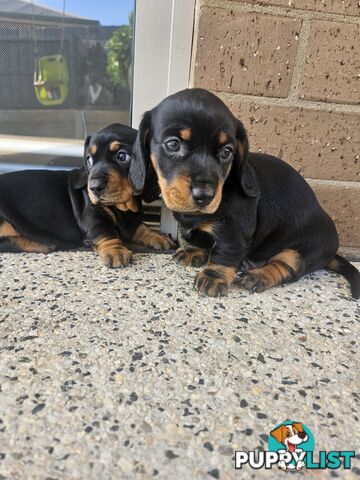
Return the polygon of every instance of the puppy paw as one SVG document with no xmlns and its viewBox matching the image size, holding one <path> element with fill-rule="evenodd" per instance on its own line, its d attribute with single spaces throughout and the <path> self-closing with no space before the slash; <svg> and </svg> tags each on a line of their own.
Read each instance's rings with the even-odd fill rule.
<svg viewBox="0 0 360 480">
<path fill-rule="evenodd" d="M 144 224 L 140 224 L 135 233 L 132 240 L 136 243 L 152 248 L 156 250 L 165 251 L 176 249 L 176 245 L 169 236 L 155 231 L 151 229 Z"/>
<path fill-rule="evenodd" d="M 152 230 L 149 236 L 148 243 L 145 245 L 157 250 L 163 251 L 174 250 L 176 247 L 176 245 L 169 236 L 153 231 Z"/>
<path fill-rule="evenodd" d="M 128 265 L 132 262 L 133 255 L 131 251 L 124 247 L 118 249 L 114 249 L 110 252 L 105 252 L 101 257 L 103 262 L 107 267 L 112 268 L 119 268 L 124 267 Z"/>
<path fill-rule="evenodd" d="M 226 267 L 221 265 L 217 265 L 211 264 L 212 265 L 197 274 L 194 281 L 194 288 L 197 289 L 200 295 L 204 295 L 212 297 L 216 297 L 227 296 L 229 288 L 234 278 L 235 274 L 235 269 L 231 267 Z"/>
<path fill-rule="evenodd" d="M 96 243 L 94 247 L 98 253 L 102 260 L 105 265 L 111 268 L 119 268 L 127 265 L 132 261 L 133 253 L 125 247 L 118 238 L 113 239 L 109 239 L 103 238 Z"/>
<path fill-rule="evenodd" d="M 173 259 L 178 263 L 184 266 L 188 266 L 199 267 L 203 265 L 207 262 L 208 258 L 208 254 L 205 250 L 194 247 L 188 246 L 184 248 L 179 248 L 175 254 L 174 253 Z"/>
<path fill-rule="evenodd" d="M 261 293 L 265 291 L 270 288 L 269 283 L 267 277 L 259 272 L 260 271 L 248 271 L 242 274 L 236 282 L 239 285 L 245 289 L 253 293 Z"/>
</svg>

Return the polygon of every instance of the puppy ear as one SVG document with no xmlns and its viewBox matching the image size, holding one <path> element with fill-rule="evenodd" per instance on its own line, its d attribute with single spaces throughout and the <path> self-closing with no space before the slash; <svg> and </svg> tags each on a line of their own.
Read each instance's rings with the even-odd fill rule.
<svg viewBox="0 0 360 480">
<path fill-rule="evenodd" d="M 146 180 L 146 178 L 150 162 L 150 155 L 148 138 L 150 126 L 150 112 L 145 112 L 141 121 L 133 148 L 133 157 L 130 164 L 129 175 L 129 181 L 134 191 L 134 195 L 140 195 L 144 191 Z"/>
<path fill-rule="evenodd" d="M 88 147 L 90 143 L 91 139 L 91 136 L 87 136 L 87 137 L 84 144 L 84 151 L 83 158 L 84 166 L 71 172 L 71 182 L 74 188 L 79 189 L 83 188 L 87 185 L 88 175 L 86 159 L 88 151 Z"/>
<path fill-rule="evenodd" d="M 283 443 L 285 438 L 285 433 L 286 427 L 282 425 L 276 429 L 272 430 L 270 433 L 271 436 L 276 439 L 279 443 Z"/>
<path fill-rule="evenodd" d="M 302 423 L 293 422 L 292 426 L 297 429 L 298 432 L 303 432 L 303 427 Z"/>
<path fill-rule="evenodd" d="M 249 197 L 255 197 L 259 195 L 259 188 L 258 186 L 255 172 L 250 164 L 248 160 L 249 152 L 249 145 L 247 133 L 241 121 L 236 118 L 236 137 L 238 145 L 237 151 L 235 154 L 233 169 L 238 183 L 239 183 L 244 194 Z"/>
<path fill-rule="evenodd" d="M 79 189 L 83 188 L 87 185 L 88 175 L 87 171 L 86 170 L 84 166 L 80 168 L 72 171 L 70 175 L 70 179 L 71 183 L 75 189 Z"/>
</svg>

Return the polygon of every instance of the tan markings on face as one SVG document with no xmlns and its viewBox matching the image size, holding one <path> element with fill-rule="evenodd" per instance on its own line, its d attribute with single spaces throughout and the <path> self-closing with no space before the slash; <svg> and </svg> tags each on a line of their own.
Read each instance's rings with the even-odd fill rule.
<svg viewBox="0 0 360 480">
<path fill-rule="evenodd" d="M 222 198 L 223 181 L 219 182 L 213 201 L 205 208 L 201 209 L 196 205 L 194 204 L 190 188 L 191 182 L 190 177 L 186 175 L 178 175 L 170 182 L 167 181 L 159 169 L 155 155 L 152 153 L 150 156 L 151 162 L 156 173 L 163 198 L 166 205 L 170 210 L 181 212 L 198 212 L 209 214 L 214 213 L 218 208 Z"/>
<path fill-rule="evenodd" d="M 157 174 L 159 184 L 164 201 L 168 208 L 175 211 L 194 211 L 195 207 L 192 200 L 190 189 L 190 178 L 185 175 L 179 175 L 174 178 L 172 182 L 169 183 L 161 173 L 158 167 L 156 158 L 154 154 L 151 154 L 150 156 L 153 167 Z"/>
<path fill-rule="evenodd" d="M 49 253 L 54 247 L 36 242 L 28 239 L 24 237 L 11 237 L 11 242 L 12 242 L 21 250 L 25 252 L 44 253 Z"/>
<path fill-rule="evenodd" d="M 228 138 L 229 138 L 227 134 L 225 133 L 227 132 L 221 131 L 219 135 L 219 142 L 222 146 L 223 145 L 228 142 Z"/>
<path fill-rule="evenodd" d="M 175 246 L 174 242 L 167 236 L 151 229 L 146 225 L 142 223 L 137 229 L 132 239 L 136 243 L 141 244 L 159 250 L 168 250 L 174 248 Z"/>
<path fill-rule="evenodd" d="M 115 152 L 119 150 L 121 146 L 121 143 L 118 141 L 114 141 L 110 143 L 109 148 L 110 152 Z"/>
<path fill-rule="evenodd" d="M 95 145 L 93 145 L 89 147 L 88 150 L 89 153 L 94 156 L 95 155 L 97 151 L 97 146 Z"/>
<path fill-rule="evenodd" d="M 127 179 L 123 177 L 120 173 L 115 170 L 111 170 L 107 177 L 107 184 L 105 194 L 100 199 L 93 194 L 88 185 L 88 194 L 90 199 L 93 204 L 110 205 L 116 206 L 119 210 L 124 211 L 130 210 L 134 212 L 140 211 L 138 205 L 133 195 L 133 190 Z"/>
<path fill-rule="evenodd" d="M 191 136 L 191 129 L 189 128 L 184 128 L 180 130 L 180 136 L 183 140 L 187 141 L 190 140 Z"/>
<path fill-rule="evenodd" d="M 0 226 L 0 237 L 14 237 L 19 236 L 19 234 L 13 227 L 10 223 L 6 222 L 5 222 L 1 225 Z"/>
</svg>

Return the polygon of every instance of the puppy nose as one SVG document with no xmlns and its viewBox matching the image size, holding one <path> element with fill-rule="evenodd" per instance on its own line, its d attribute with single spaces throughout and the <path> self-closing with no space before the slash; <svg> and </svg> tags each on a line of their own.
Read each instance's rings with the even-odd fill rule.
<svg viewBox="0 0 360 480">
<path fill-rule="evenodd" d="M 304 432 L 299 432 L 298 435 L 301 439 L 304 439 L 306 437 L 306 433 Z"/>
<path fill-rule="evenodd" d="M 210 204 L 213 199 L 215 195 L 215 190 L 213 186 L 209 184 L 198 186 L 193 186 L 192 189 L 192 196 L 194 200 L 194 201 L 198 206 L 205 207 Z"/>
<path fill-rule="evenodd" d="M 101 178 L 93 178 L 95 179 L 91 179 L 89 185 L 90 189 L 95 195 L 99 196 L 102 194 L 106 187 L 106 183 L 105 179 Z"/>
</svg>

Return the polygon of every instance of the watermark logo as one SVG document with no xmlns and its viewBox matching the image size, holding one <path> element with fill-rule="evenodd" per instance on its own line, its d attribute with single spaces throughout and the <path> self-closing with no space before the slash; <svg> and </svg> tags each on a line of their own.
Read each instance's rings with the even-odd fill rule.
<svg viewBox="0 0 360 480">
<path fill-rule="evenodd" d="M 312 434 L 309 428 L 305 425 L 303 423 L 287 421 L 276 426 L 270 433 L 268 440 L 268 448 L 269 452 L 277 452 L 281 458 L 277 465 L 282 470 L 301 470 L 305 465 L 307 455 L 306 451 L 313 453 L 315 449 L 315 442 Z"/>
<path fill-rule="evenodd" d="M 235 451 L 235 469 L 241 469 L 246 465 L 253 469 L 258 469 L 262 468 L 269 469 L 276 467 L 284 471 L 289 470 L 301 471 L 303 469 L 338 469 L 342 467 L 345 469 L 351 469 L 351 460 L 355 455 L 355 451 L 321 451 L 315 456 L 315 441 L 311 430 L 304 424 L 300 422 L 287 420 L 279 424 L 269 433 L 268 440 L 268 451 Z"/>
</svg>

